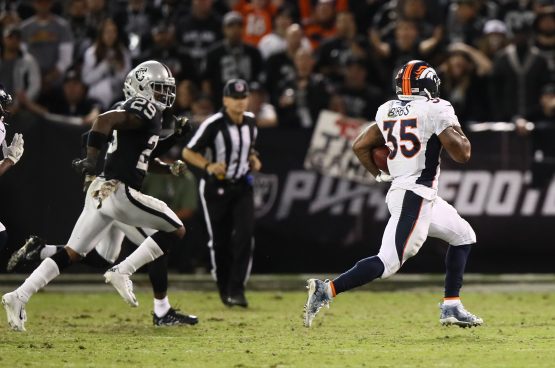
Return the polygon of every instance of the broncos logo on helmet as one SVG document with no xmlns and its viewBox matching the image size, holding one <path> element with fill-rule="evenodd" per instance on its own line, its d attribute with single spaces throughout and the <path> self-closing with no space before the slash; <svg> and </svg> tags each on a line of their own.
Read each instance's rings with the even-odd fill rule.
<svg viewBox="0 0 555 368">
<path fill-rule="evenodd" d="M 415 98 L 412 96 L 423 96 L 429 98 L 435 98 L 439 97 L 439 93 L 440 79 L 435 71 L 427 62 L 420 60 L 411 60 L 402 66 L 398 72 L 395 79 L 396 89 L 396 93 L 400 99 L 410 99 Z"/>
</svg>

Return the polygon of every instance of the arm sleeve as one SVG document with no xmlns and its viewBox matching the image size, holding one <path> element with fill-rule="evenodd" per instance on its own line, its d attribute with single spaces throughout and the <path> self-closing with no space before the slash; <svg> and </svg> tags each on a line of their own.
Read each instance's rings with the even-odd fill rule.
<svg viewBox="0 0 555 368">
<path fill-rule="evenodd" d="M 436 107 L 431 111 L 431 120 L 433 124 L 433 130 L 436 135 L 439 135 L 444 130 L 449 127 L 454 126 L 460 126 L 458 119 L 451 104 L 444 100 L 440 100 L 440 102 L 436 104 L 435 103 Z"/>
<path fill-rule="evenodd" d="M 177 137 L 173 134 L 163 139 L 160 139 L 154 150 L 152 152 L 151 156 L 151 160 L 164 154 L 168 151 L 181 140 L 180 137 Z"/>
</svg>

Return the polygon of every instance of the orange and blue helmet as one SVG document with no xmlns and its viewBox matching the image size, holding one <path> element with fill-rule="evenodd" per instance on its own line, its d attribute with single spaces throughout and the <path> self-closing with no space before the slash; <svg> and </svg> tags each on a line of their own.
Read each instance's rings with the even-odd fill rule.
<svg viewBox="0 0 555 368">
<path fill-rule="evenodd" d="M 440 79 L 434 69 L 427 62 L 420 60 L 411 60 L 402 66 L 395 77 L 396 93 L 400 99 L 411 99 L 415 96 L 423 96 L 429 98 L 435 98 L 439 97 L 439 93 Z"/>
</svg>

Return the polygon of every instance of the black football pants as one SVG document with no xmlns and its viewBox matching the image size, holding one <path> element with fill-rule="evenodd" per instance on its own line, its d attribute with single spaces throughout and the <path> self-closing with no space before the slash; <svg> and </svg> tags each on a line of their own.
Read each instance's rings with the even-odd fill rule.
<svg viewBox="0 0 555 368">
<path fill-rule="evenodd" d="M 207 227 L 210 239 L 208 244 L 211 259 L 213 275 L 216 279 L 219 291 L 221 296 L 232 296 L 243 293 L 246 282 L 250 274 L 254 244 L 253 236 L 254 226 L 254 213 L 253 188 L 245 179 L 235 183 L 210 179 L 202 179 L 200 183 L 200 193 Z"/>
</svg>

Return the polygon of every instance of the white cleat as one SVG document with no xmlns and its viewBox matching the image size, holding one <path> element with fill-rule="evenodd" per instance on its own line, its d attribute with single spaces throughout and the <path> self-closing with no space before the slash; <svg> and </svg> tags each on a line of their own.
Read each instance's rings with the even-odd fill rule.
<svg viewBox="0 0 555 368">
<path fill-rule="evenodd" d="M 106 283 L 110 283 L 117 290 L 120 295 L 127 303 L 133 307 L 138 307 L 139 304 L 134 294 L 133 289 L 133 284 L 128 275 L 120 273 L 117 267 L 114 267 L 106 271 L 104 275 Z"/>
<path fill-rule="evenodd" d="M 441 311 L 440 318 L 440 323 L 445 326 L 455 325 L 464 328 L 476 327 L 480 326 L 484 323 L 482 318 L 478 317 L 467 311 L 464 307 L 462 303 L 452 305 L 440 304 L 439 306 Z"/>
<path fill-rule="evenodd" d="M 316 315 L 320 310 L 324 306 L 329 308 L 329 304 L 331 300 L 326 290 L 328 286 L 329 280 L 323 281 L 316 279 L 308 279 L 307 282 L 308 296 L 307 301 L 304 308 L 304 327 L 311 327 L 312 322 Z"/>
<path fill-rule="evenodd" d="M 25 308 L 25 303 L 21 301 L 18 297 L 15 291 L 3 295 L 2 299 L 2 303 L 6 311 L 8 323 L 13 331 L 26 331 L 24 324 L 27 320 Z"/>
</svg>

